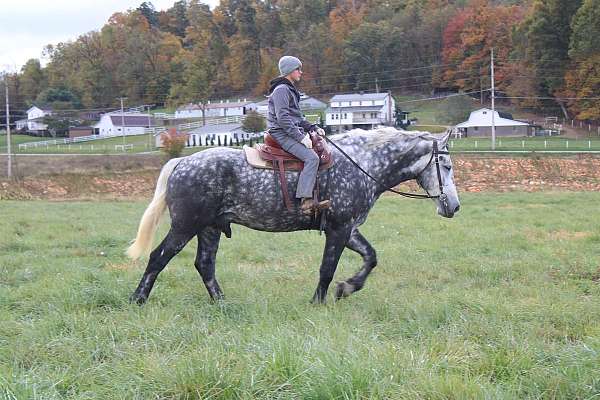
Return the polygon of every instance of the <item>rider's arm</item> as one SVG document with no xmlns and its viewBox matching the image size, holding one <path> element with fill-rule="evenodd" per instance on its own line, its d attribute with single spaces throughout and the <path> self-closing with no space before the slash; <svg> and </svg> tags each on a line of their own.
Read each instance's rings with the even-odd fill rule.
<svg viewBox="0 0 600 400">
<path fill-rule="evenodd" d="M 301 142 L 305 135 L 302 133 L 294 123 L 290 115 L 289 104 L 290 104 L 289 97 L 289 91 L 283 86 L 275 89 L 272 94 L 273 104 L 279 127 L 283 130 L 285 134 L 295 139 L 296 141 Z"/>
</svg>

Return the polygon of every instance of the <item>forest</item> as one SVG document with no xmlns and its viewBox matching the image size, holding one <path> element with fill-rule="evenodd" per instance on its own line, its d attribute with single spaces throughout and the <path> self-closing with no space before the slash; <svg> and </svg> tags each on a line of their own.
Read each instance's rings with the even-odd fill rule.
<svg viewBox="0 0 600 400">
<path fill-rule="evenodd" d="M 118 106 L 118 96 L 125 96 L 129 105 L 147 104 L 174 107 L 192 102 L 204 103 L 212 99 L 263 98 L 270 80 L 278 75 L 277 62 L 281 55 L 295 55 L 303 61 L 302 91 L 325 100 L 337 93 L 360 91 L 391 91 L 395 96 L 473 93 L 474 97 L 490 95 L 490 52 L 493 47 L 495 56 L 495 83 L 498 96 L 519 107 L 535 110 L 560 109 L 561 114 L 584 120 L 600 119 L 600 18 L 600 0 L 223 0 L 213 9 L 197 0 L 180 0 L 167 10 L 157 11 L 149 0 L 125 12 L 115 12 L 100 30 L 83 33 L 73 41 L 46 45 L 43 60 L 31 59 L 17 72 L 4 75 L 2 85 L 8 82 L 12 109 L 23 112 L 32 104 L 49 106 L 56 110 L 105 110 Z"/>
</svg>

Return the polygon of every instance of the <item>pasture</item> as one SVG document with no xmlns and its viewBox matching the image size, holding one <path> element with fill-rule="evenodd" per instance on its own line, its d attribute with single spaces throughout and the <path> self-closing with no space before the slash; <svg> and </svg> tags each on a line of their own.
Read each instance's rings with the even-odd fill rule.
<svg viewBox="0 0 600 400">
<path fill-rule="evenodd" d="M 123 252 L 135 232 L 146 202 L 86 202 L 0 201 L 0 399 L 140 399 L 163 398 L 190 399 L 339 399 L 592 398 L 600 393 L 600 193 L 530 192 L 463 194 L 460 214 L 450 221 L 436 216 L 433 203 L 386 196 L 379 201 L 361 230 L 378 252 L 379 264 L 361 291 L 341 301 L 317 307 L 308 303 L 316 284 L 324 237 L 312 232 L 281 234 L 261 233 L 234 225 L 233 239 L 222 239 L 217 261 L 217 275 L 227 299 L 212 305 L 194 266 L 195 239 L 160 275 L 148 303 L 142 308 L 127 302 L 145 266 L 125 259 Z M 352 275 L 360 266 L 360 256 L 345 250 L 336 274 L 336 281 Z M 169 225 L 162 223 L 160 236 Z"/>
</svg>

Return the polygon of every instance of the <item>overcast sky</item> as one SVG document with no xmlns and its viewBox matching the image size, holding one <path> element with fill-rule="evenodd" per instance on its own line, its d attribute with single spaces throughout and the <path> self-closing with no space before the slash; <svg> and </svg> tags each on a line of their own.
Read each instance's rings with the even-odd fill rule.
<svg viewBox="0 0 600 400">
<path fill-rule="evenodd" d="M 93 30 L 99 30 L 114 12 L 119 12 L 138 7 L 145 0 L 80 0 L 76 1 L 62 0 L 0 0 L 0 71 L 7 70 L 16 73 L 29 58 L 38 58 L 45 64 L 42 58 L 42 50 L 48 44 L 54 44 L 70 40 L 74 40 L 80 35 Z M 152 0 L 151 2 L 157 11 L 170 8 L 176 0 Z M 213 8 L 219 0 L 202 0 Z"/>
</svg>

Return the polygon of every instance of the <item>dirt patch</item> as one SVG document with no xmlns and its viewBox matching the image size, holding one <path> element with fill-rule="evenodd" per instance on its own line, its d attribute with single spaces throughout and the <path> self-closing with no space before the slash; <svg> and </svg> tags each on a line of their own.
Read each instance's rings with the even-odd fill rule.
<svg viewBox="0 0 600 400">
<path fill-rule="evenodd" d="M 550 240 L 574 240 L 586 238 L 593 234 L 590 232 L 583 232 L 579 231 L 573 232 L 562 229 L 561 230 L 549 232 L 548 236 Z"/>
<path fill-rule="evenodd" d="M 24 170 L 32 173 L 15 181 L 0 181 L 0 199 L 39 199 L 62 200 L 111 199 L 149 199 L 152 195 L 162 162 L 160 155 L 131 155 L 127 156 L 89 156 L 41 157 L 20 157 L 18 163 L 21 175 Z M 548 191 L 600 191 L 600 157 L 589 156 L 555 157 L 491 157 L 455 154 L 453 158 L 455 179 L 459 192 Z M 416 190 L 416 184 L 412 182 L 401 186 L 402 189 Z M 38 161 L 40 168 L 35 168 Z"/>
</svg>

